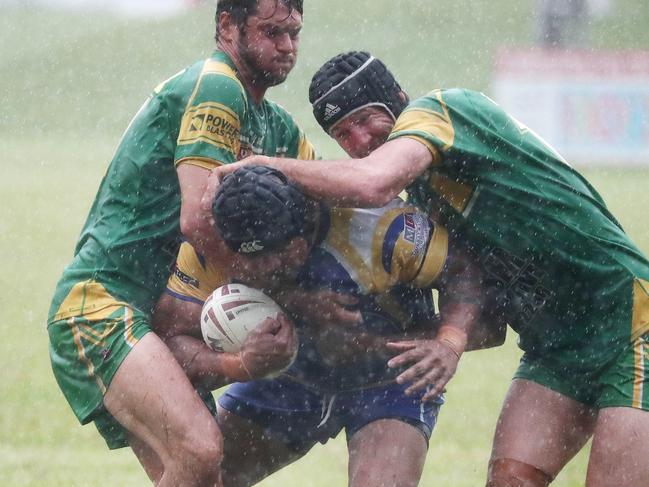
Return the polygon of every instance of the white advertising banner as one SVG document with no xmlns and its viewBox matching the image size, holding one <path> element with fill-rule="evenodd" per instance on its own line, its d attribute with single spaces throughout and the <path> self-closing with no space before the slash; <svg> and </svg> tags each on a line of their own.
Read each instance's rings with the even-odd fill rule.
<svg viewBox="0 0 649 487">
<path fill-rule="evenodd" d="M 128 16 L 153 17 L 173 15 L 207 0 L 0 0 L 0 6 L 6 5 L 13 6 L 36 6 L 41 5 L 54 8 L 81 9 L 92 9 L 109 11 Z"/>
<path fill-rule="evenodd" d="M 498 53 L 492 88 L 493 97 L 509 112 L 544 138 L 572 163 L 584 165 L 649 165 L 649 51 L 614 51 L 518 49 L 503 49 Z"/>
</svg>

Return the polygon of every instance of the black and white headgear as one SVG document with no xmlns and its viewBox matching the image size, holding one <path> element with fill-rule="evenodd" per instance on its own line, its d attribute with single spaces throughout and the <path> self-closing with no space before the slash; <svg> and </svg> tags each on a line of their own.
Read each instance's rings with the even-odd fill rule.
<svg viewBox="0 0 649 487">
<path fill-rule="evenodd" d="M 317 204 L 309 198 L 279 171 L 268 166 L 249 165 L 240 168 L 225 177 L 219 186 L 211 207 L 217 229 L 225 243 L 234 251 L 248 254 L 252 254 L 268 250 L 275 250 L 289 242 L 293 237 L 306 236 L 313 232 L 315 227 L 313 216 Z"/>
<path fill-rule="evenodd" d="M 407 100 L 402 97 L 402 90 L 392 74 L 380 60 L 366 52 L 352 51 L 337 55 L 325 63 L 313 76 L 309 89 L 309 99 L 313 107 L 314 117 L 327 133 L 338 121 L 356 111 L 369 106 L 379 106 L 384 108 L 396 119 L 407 105 Z"/>
</svg>

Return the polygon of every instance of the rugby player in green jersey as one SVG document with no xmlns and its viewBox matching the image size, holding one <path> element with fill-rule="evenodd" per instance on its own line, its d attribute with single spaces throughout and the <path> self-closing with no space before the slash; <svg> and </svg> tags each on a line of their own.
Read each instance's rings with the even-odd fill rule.
<svg viewBox="0 0 649 487">
<path fill-rule="evenodd" d="M 350 52 L 331 59 L 313 77 L 310 94 L 316 120 L 355 159 L 312 163 L 255 156 L 245 163 L 274 165 L 312 195 L 338 205 L 381 206 L 406 188 L 412 202 L 444 223 L 450 232 L 468 241 L 488 276 L 487 285 L 498 293 L 502 317 L 519 335 L 519 344 L 524 353 L 506 399 L 497 425 L 487 483 L 491 487 L 548 485 L 591 436 L 593 440 L 586 481 L 587 486 L 649 486 L 649 464 L 645 459 L 649 444 L 649 396 L 643 387 L 649 384 L 645 370 L 649 320 L 649 263 L 607 209 L 600 195 L 553 148 L 483 94 L 463 89 L 436 90 L 410 103 L 384 64 L 366 53 Z M 395 366 L 410 363 L 428 353 L 424 343 L 394 343 L 398 355 L 390 363 Z M 412 367 L 400 376 L 405 382 L 426 376 L 427 371 Z M 240 164 L 215 171 L 206 198 L 221 176 Z"/>
<path fill-rule="evenodd" d="M 158 86 L 128 127 L 103 180 L 76 247 L 74 257 L 57 286 L 48 317 L 50 352 L 55 377 L 81 424 L 94 422 L 111 449 L 130 445 L 150 477 L 159 485 L 221 485 L 219 465 L 222 455 L 222 438 L 217 426 L 168 348 L 150 329 L 151 312 L 165 286 L 181 240 L 181 234 L 204 253 L 221 255 L 209 208 L 204 211 L 200 204 L 211 168 L 254 154 L 313 158 L 313 149 L 286 110 L 264 99 L 266 89 L 283 81 L 295 64 L 302 21 L 302 0 L 219 0 L 216 13 L 217 49 L 210 58 L 197 62 Z M 260 343 L 275 340 L 275 327 L 293 326 L 285 320 L 260 335 Z M 288 361 L 294 350 L 278 341 L 275 350 Z"/>
</svg>

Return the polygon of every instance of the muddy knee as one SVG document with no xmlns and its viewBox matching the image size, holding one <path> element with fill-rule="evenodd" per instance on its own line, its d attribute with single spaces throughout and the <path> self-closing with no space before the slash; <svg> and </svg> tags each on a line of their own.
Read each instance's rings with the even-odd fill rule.
<svg viewBox="0 0 649 487">
<path fill-rule="evenodd" d="M 501 458 L 490 461 L 488 474 L 487 487 L 547 487 L 553 479 L 552 476 L 532 465 L 515 460 L 506 458 Z"/>
</svg>

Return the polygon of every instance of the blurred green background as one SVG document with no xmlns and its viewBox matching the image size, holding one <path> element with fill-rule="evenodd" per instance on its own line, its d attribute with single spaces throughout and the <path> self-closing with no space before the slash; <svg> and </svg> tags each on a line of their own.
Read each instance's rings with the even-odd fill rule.
<svg viewBox="0 0 649 487">
<path fill-rule="evenodd" d="M 153 86 L 213 50 L 213 7 L 205 5 L 178 16 L 152 20 L 119 17 L 99 12 L 52 11 L 37 7 L 0 9 L 0 186 L 5 202 L 0 213 L 0 253 L 2 260 L 0 311 L 0 486 L 145 485 L 149 482 L 130 451 L 108 452 L 93 426 L 79 426 L 56 385 L 49 366 L 45 317 L 54 285 L 71 256 L 76 238 L 101 178 L 121 134 Z M 438 87 L 462 86 L 487 91 L 496 47 L 531 44 L 533 33 L 533 0 L 370 0 L 306 0 L 300 60 L 285 84 L 270 91 L 269 96 L 292 112 L 324 156 L 339 156 L 341 151 L 316 127 L 307 102 L 307 86 L 313 72 L 330 56 L 347 49 L 368 49 L 387 63 L 412 97 Z M 452 384 L 431 442 L 422 485 L 483 486 L 495 420 L 519 355 L 512 335 L 503 348 L 467 354 Z M 646 221 L 648 170 L 583 169 L 639 246 L 649 253 L 649 228 Z M 590 23 L 591 46 L 606 48 L 649 48 L 649 3 L 644 0 L 617 0 L 608 16 Z M 264 486 L 325 486 L 346 484 L 346 448 L 342 437 L 314 449 L 305 459 L 264 481 Z M 583 486 L 587 451 L 580 454 L 552 485 Z"/>
</svg>

